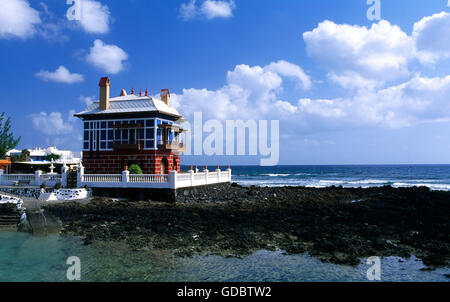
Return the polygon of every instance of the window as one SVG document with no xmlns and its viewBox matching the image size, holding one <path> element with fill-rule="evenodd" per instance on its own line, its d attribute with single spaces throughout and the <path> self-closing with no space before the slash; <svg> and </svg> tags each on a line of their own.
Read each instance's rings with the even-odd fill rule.
<svg viewBox="0 0 450 302">
<path fill-rule="evenodd" d="M 154 144 L 154 140 L 146 140 L 145 143 L 145 148 L 147 149 L 151 149 L 155 148 Z"/>
<path fill-rule="evenodd" d="M 156 129 L 155 124 L 168 123 L 168 122 L 160 120 L 155 121 L 155 119 L 142 119 L 138 120 L 118 120 L 96 121 L 84 122 L 83 150 L 86 151 L 93 150 L 97 150 L 97 145 L 99 146 L 101 151 L 108 151 L 113 150 L 115 142 L 122 144 L 130 144 L 130 139 L 134 139 L 134 143 L 138 143 L 145 149 L 155 149 L 156 145 L 155 137 L 157 132 L 160 134 L 161 131 Z M 116 125 L 133 125 L 135 124 L 140 125 L 144 128 L 132 129 L 123 129 L 115 128 Z"/>
</svg>

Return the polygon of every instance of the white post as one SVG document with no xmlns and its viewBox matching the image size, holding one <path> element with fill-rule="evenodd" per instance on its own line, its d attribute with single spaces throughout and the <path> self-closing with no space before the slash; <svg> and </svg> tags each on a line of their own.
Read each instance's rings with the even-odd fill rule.
<svg viewBox="0 0 450 302">
<path fill-rule="evenodd" d="M 232 176 L 232 172 L 231 167 L 228 167 L 227 172 L 228 170 L 228 179 L 231 184 Z"/>
<path fill-rule="evenodd" d="M 176 189 L 177 187 L 177 171 L 173 170 L 175 171 L 171 171 L 169 177 L 169 185 L 170 189 Z"/>
<path fill-rule="evenodd" d="M 207 185 L 209 182 L 209 173 L 208 169 L 205 168 L 204 170 L 205 176 L 205 180 Z"/>
<path fill-rule="evenodd" d="M 41 180 L 42 171 L 38 170 L 36 171 L 35 172 L 35 185 L 37 186 L 41 186 L 42 183 Z"/>
<path fill-rule="evenodd" d="M 0 184 L 4 183 L 3 182 L 3 176 L 4 172 L 3 169 L 0 169 Z"/>
<path fill-rule="evenodd" d="M 77 170 L 77 187 L 79 188 L 83 187 L 83 184 L 84 168 L 82 164 L 83 163 L 80 163 Z"/>
<path fill-rule="evenodd" d="M 216 171 L 217 175 L 217 182 L 220 183 L 221 174 L 220 176 L 221 172 L 221 171 L 220 167 L 217 167 Z"/>
<path fill-rule="evenodd" d="M 67 166 L 65 162 L 64 163 L 61 169 L 61 176 L 62 180 L 61 181 L 61 186 L 64 188 L 68 187 L 67 186 Z"/>
<path fill-rule="evenodd" d="M 122 172 L 122 187 L 126 188 L 129 181 L 129 172 L 130 171 L 126 170 Z"/>
<path fill-rule="evenodd" d="M 188 172 L 190 175 L 191 187 L 195 186 L 194 185 L 194 170 L 189 170 Z"/>
</svg>

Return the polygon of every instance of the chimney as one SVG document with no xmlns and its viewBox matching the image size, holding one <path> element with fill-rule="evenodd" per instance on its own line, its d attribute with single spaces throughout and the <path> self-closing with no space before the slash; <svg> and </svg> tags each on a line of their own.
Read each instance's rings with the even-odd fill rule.
<svg viewBox="0 0 450 302">
<path fill-rule="evenodd" d="M 109 77 L 102 77 L 99 83 L 100 91 L 100 110 L 103 111 L 108 109 L 109 108 L 110 88 L 110 82 Z"/>
<path fill-rule="evenodd" d="M 170 94 L 169 89 L 161 89 L 161 95 L 160 93 L 161 98 L 161 102 L 162 101 L 168 105 L 169 107 L 170 101 Z"/>
</svg>

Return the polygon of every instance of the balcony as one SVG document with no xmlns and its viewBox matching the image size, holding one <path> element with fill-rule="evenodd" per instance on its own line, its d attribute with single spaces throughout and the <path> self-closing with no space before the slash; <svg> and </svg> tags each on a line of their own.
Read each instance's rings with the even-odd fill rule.
<svg viewBox="0 0 450 302">
<path fill-rule="evenodd" d="M 164 150 L 176 152 L 186 152 L 186 148 L 184 144 L 183 143 L 169 142 L 165 142 L 167 143 L 158 144 L 158 149 L 160 150 Z"/>
</svg>

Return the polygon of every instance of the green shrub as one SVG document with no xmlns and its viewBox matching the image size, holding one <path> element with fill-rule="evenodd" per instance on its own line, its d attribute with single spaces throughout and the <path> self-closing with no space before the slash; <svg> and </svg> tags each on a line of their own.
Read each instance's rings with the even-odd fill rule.
<svg viewBox="0 0 450 302">
<path fill-rule="evenodd" d="M 134 164 L 130 166 L 129 169 L 130 174 L 143 174 L 142 169 L 138 166 L 140 165 Z"/>
</svg>

